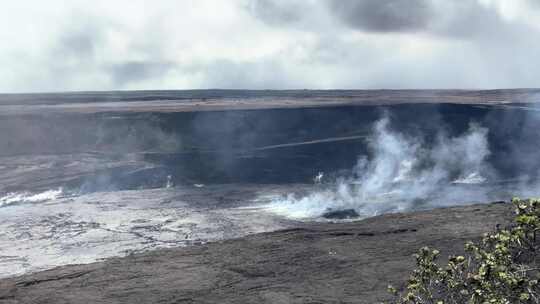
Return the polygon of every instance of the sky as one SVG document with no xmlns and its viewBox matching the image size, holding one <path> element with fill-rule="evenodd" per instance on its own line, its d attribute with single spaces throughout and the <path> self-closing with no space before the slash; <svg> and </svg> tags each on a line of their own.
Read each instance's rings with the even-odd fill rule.
<svg viewBox="0 0 540 304">
<path fill-rule="evenodd" d="M 474 89 L 540 87 L 540 0 L 226 0 L 113 0 L 31 0 L 4 0 L 0 12 L 0 93 L 19 92 L 170 89 L 204 89 L 213 88 L 238 89 Z"/>
</svg>

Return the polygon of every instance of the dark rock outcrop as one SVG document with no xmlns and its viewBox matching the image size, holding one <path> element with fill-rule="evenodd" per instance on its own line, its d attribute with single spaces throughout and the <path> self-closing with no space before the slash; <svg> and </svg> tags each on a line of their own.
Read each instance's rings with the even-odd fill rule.
<svg viewBox="0 0 540 304">
<path fill-rule="evenodd" d="M 406 280 L 413 267 L 412 254 L 421 246 L 433 246 L 439 248 L 444 256 L 461 252 L 465 241 L 479 238 L 482 233 L 492 230 L 498 224 L 505 225 L 510 221 L 512 214 L 510 205 L 499 203 L 442 209 L 404 214 L 389 214 L 351 223 L 311 223 L 292 229 L 253 235 L 243 238 L 184 248 L 160 250 L 119 258 L 114 258 L 93 264 L 68 266 L 0 281 L 0 303 L 262 303 L 374 303 L 387 298 L 386 288 L 388 283 L 400 286 Z"/>
<path fill-rule="evenodd" d="M 346 209 L 344 210 L 330 210 L 323 214 L 322 217 L 328 219 L 351 219 L 358 218 L 359 214 L 353 209 Z"/>
</svg>

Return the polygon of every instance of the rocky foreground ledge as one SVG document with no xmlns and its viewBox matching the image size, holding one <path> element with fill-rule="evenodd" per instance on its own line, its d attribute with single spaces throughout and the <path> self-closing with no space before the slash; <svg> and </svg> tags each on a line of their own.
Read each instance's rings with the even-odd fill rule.
<svg viewBox="0 0 540 304">
<path fill-rule="evenodd" d="M 375 303 L 388 297 L 386 290 L 388 283 L 399 286 L 406 280 L 414 264 L 412 256 L 421 246 L 434 246 L 441 250 L 443 256 L 461 252 L 464 241 L 478 238 L 483 233 L 494 229 L 499 224 L 506 225 L 512 218 L 511 204 L 493 203 L 489 204 L 449 208 L 403 214 L 389 214 L 350 223 L 325 223 L 305 224 L 298 228 L 254 235 L 243 238 L 184 248 L 158 250 L 86 265 L 72 265 L 0 281 L 0 303 L 237 303 Z"/>
</svg>

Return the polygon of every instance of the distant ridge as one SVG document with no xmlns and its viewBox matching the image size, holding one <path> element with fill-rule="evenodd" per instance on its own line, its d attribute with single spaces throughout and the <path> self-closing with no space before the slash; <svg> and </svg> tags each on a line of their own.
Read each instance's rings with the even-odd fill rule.
<svg viewBox="0 0 540 304">
<path fill-rule="evenodd" d="M 400 90 L 388 89 L 366 90 L 250 90 L 228 89 L 186 90 L 154 90 L 132 91 L 93 91 L 71 92 L 37 93 L 16 93 L 0 94 L 0 105 L 31 105 L 46 104 L 50 105 L 72 103 L 121 102 L 165 100 L 175 101 L 186 100 L 221 99 L 264 99 L 268 98 L 287 99 L 308 99 L 313 98 L 317 99 L 330 98 L 348 99 L 353 98 L 364 99 L 375 98 L 379 99 L 412 98 L 468 98 L 483 99 L 492 101 L 531 102 L 523 99 L 534 97 L 540 99 L 540 89 L 517 88 L 519 89 L 470 90 L 449 89 L 445 90 Z"/>
</svg>

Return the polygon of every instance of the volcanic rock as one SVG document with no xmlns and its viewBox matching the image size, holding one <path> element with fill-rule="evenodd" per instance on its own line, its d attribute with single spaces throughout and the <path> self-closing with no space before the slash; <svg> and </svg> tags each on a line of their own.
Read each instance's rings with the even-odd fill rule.
<svg viewBox="0 0 540 304">
<path fill-rule="evenodd" d="M 374 303 L 387 299 L 386 285 L 403 286 L 414 265 L 413 253 L 423 246 L 437 247 L 444 256 L 462 253 L 464 241 L 478 239 L 482 234 L 510 222 L 512 215 L 510 204 L 497 203 L 440 209 L 402 214 L 387 214 L 355 222 L 341 223 L 305 223 L 293 229 L 252 235 L 242 238 L 182 248 L 165 249 L 111 259 L 85 265 L 72 265 L 0 281 L 0 303 L 228 303 Z"/>
</svg>

